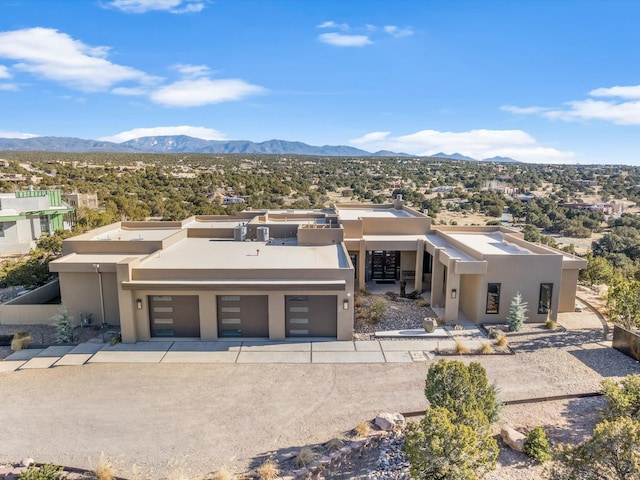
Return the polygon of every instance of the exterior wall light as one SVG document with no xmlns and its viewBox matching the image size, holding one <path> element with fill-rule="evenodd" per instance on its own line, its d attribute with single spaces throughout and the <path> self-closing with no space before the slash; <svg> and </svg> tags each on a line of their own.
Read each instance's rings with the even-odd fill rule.
<svg viewBox="0 0 640 480">
<path fill-rule="evenodd" d="M 138 310 L 142 310 L 143 305 L 142 300 L 143 299 L 138 298 L 136 301 L 136 305 Z"/>
<path fill-rule="evenodd" d="M 344 310 L 348 310 L 349 308 L 349 300 L 345 298 L 343 301 L 343 308 Z"/>
<path fill-rule="evenodd" d="M 452 289 L 451 292 L 451 298 L 453 299 L 457 298 L 457 289 Z"/>
</svg>

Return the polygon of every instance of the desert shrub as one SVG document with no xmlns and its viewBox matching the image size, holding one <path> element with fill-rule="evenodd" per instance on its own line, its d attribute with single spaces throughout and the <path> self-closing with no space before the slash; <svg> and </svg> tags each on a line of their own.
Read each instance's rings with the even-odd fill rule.
<svg viewBox="0 0 640 480">
<path fill-rule="evenodd" d="M 482 342 L 479 352 L 480 351 L 481 354 L 491 354 L 495 353 L 495 351 L 491 344 L 488 342 Z"/>
<path fill-rule="evenodd" d="M 75 337 L 74 326 L 72 323 L 71 319 L 66 311 L 65 311 L 60 314 L 53 317 L 55 321 L 56 332 L 55 343 L 61 344 L 74 342 Z"/>
<path fill-rule="evenodd" d="M 470 411 L 467 419 L 474 418 L 473 424 L 466 423 L 454 412 L 439 406 L 427 409 L 424 417 L 419 424 L 411 424 L 407 429 L 403 449 L 409 461 L 412 478 L 424 480 L 445 479 L 475 480 L 481 478 L 489 471 L 494 469 L 499 450 L 496 440 L 492 437 L 489 423 L 481 411 Z"/>
<path fill-rule="evenodd" d="M 226 467 L 222 467 L 211 476 L 211 480 L 233 480 L 235 479 L 235 475 Z"/>
<path fill-rule="evenodd" d="M 101 453 L 96 467 L 94 472 L 95 476 L 95 480 L 114 480 L 115 477 L 113 465 L 112 461 L 103 454 L 105 453 Z"/>
<path fill-rule="evenodd" d="M 463 354 L 470 353 L 470 351 L 469 347 L 465 345 L 463 341 L 460 339 L 456 339 L 455 342 L 455 349 L 457 353 Z"/>
<path fill-rule="evenodd" d="M 421 298 L 421 293 L 419 290 L 415 290 L 406 295 L 406 298 L 414 300 Z"/>
<path fill-rule="evenodd" d="M 557 330 L 557 322 L 553 320 L 549 319 L 545 322 L 545 326 L 550 330 L 553 331 Z"/>
<path fill-rule="evenodd" d="M 386 303 L 381 299 L 379 298 L 375 300 L 370 309 L 370 316 L 373 322 L 376 323 L 380 321 L 383 317 L 386 310 Z"/>
<path fill-rule="evenodd" d="M 14 333 L 11 343 L 11 349 L 14 351 L 18 351 L 23 349 L 27 347 L 32 342 L 32 338 L 27 331 L 18 331 Z"/>
<path fill-rule="evenodd" d="M 309 448 L 304 448 L 299 451 L 294 460 L 297 467 L 305 467 L 311 463 L 318 459 L 318 455 L 313 449 Z"/>
<path fill-rule="evenodd" d="M 332 438 L 332 439 L 328 441 L 325 445 L 328 451 L 332 452 L 338 450 L 343 447 L 344 443 L 343 441 L 338 438 Z"/>
<path fill-rule="evenodd" d="M 256 469 L 256 472 L 260 480 L 275 480 L 280 474 L 280 469 L 276 461 L 271 460 L 267 460 Z"/>
<path fill-rule="evenodd" d="M 391 291 L 387 291 L 384 295 L 390 300 L 393 301 L 397 301 L 399 297 L 400 296 L 396 293 Z"/>
<path fill-rule="evenodd" d="M 542 427 L 537 427 L 527 433 L 524 444 L 524 453 L 533 459 L 539 462 L 545 462 L 552 459 L 551 451 L 551 447 L 545 431 Z"/>
<path fill-rule="evenodd" d="M 360 295 L 356 295 L 354 299 L 354 306 L 355 308 L 359 308 L 363 306 L 364 304 L 364 300 L 362 296 Z"/>
<path fill-rule="evenodd" d="M 628 417 L 637 420 L 640 418 L 640 374 L 633 374 L 625 377 L 619 383 L 612 379 L 606 379 L 601 382 L 601 391 L 608 406 L 603 411 L 605 418 L 612 419 L 620 417 Z"/>
<path fill-rule="evenodd" d="M 614 420 L 605 420 L 595 426 L 593 437 L 575 446 L 563 446 L 556 451 L 556 458 L 549 477 L 556 480 L 613 480 L 625 479 L 634 480 L 640 478 L 640 422 L 628 417 L 621 417 Z"/>
<path fill-rule="evenodd" d="M 431 407 L 440 406 L 450 410 L 460 417 L 465 417 L 467 411 L 481 411 L 491 423 L 497 421 L 501 407 L 500 403 L 497 398 L 496 386 L 489 384 L 485 369 L 477 362 L 471 362 L 468 366 L 459 361 L 447 361 L 443 359 L 436 364 L 432 364 L 429 368 L 425 385 L 425 395 Z"/>
<path fill-rule="evenodd" d="M 493 339 L 497 339 L 505 336 L 505 334 L 500 327 L 496 326 L 491 326 L 487 328 L 487 330 L 489 338 Z"/>
<path fill-rule="evenodd" d="M 418 307 L 422 307 L 425 308 L 430 306 L 430 303 L 426 300 L 423 298 L 418 298 L 416 304 Z"/>
<path fill-rule="evenodd" d="M 503 336 L 499 336 L 496 341 L 496 345 L 499 347 L 504 348 L 508 347 L 508 341 L 506 335 L 501 335 Z"/>
<path fill-rule="evenodd" d="M 33 465 L 29 466 L 27 470 L 19 475 L 18 480 L 57 480 L 61 478 L 61 472 L 63 471 L 63 467 L 55 465 L 49 464 L 45 464 L 39 467 Z"/>
<path fill-rule="evenodd" d="M 368 422 L 360 422 L 354 427 L 353 431 L 353 435 L 357 437 L 363 437 L 369 435 L 371 431 L 371 424 Z"/>
</svg>

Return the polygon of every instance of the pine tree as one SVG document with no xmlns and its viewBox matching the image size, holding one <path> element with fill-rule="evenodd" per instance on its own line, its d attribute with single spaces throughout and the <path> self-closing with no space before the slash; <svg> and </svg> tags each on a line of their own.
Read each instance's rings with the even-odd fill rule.
<svg viewBox="0 0 640 480">
<path fill-rule="evenodd" d="M 523 302 L 520 292 L 517 292 L 516 296 L 512 300 L 510 308 L 510 314 L 508 319 L 509 327 L 509 331 L 518 331 L 527 318 L 525 314 L 527 310 L 527 302 Z"/>
</svg>

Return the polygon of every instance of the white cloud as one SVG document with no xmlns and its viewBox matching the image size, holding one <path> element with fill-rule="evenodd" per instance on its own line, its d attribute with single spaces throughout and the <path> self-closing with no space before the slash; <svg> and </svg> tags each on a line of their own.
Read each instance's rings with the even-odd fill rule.
<svg viewBox="0 0 640 480">
<path fill-rule="evenodd" d="M 27 133 L 12 131 L 0 131 L 0 138 L 21 139 L 25 139 L 32 138 L 40 136 L 35 134 Z"/>
<path fill-rule="evenodd" d="M 550 108 L 536 106 L 528 107 L 520 107 L 509 105 L 505 105 L 500 107 L 501 110 L 506 111 L 517 114 L 532 114 L 545 112 L 551 110 Z"/>
<path fill-rule="evenodd" d="M 261 93 L 266 90 L 262 87 L 250 84 L 240 79 L 217 79 L 200 78 L 181 80 L 162 87 L 150 94 L 151 100 L 159 104 L 170 106 L 188 107 L 219 103 L 228 101 L 239 100 L 249 95 Z"/>
<path fill-rule="evenodd" d="M 338 29 L 344 31 L 348 31 L 350 28 L 349 24 L 345 23 L 337 23 L 333 21 L 326 21 L 316 26 L 318 27 L 316 28 L 325 29 L 329 28 L 332 29 Z"/>
<path fill-rule="evenodd" d="M 134 68 L 115 64 L 107 60 L 108 47 L 91 47 L 54 29 L 37 27 L 20 30 L 0 32 L 0 57 L 18 61 L 12 66 L 16 70 L 26 72 L 85 91 L 103 91 L 120 82 L 155 83 L 158 79 Z"/>
<path fill-rule="evenodd" d="M 0 91 L 18 91 L 19 89 L 17 84 L 9 83 L 5 83 L 7 84 L 0 84 Z"/>
<path fill-rule="evenodd" d="M 8 67 L 4 66 L 5 65 L 0 65 L 0 79 L 6 79 L 11 78 L 12 75 L 11 74 L 9 71 Z"/>
<path fill-rule="evenodd" d="M 640 125 L 640 85 L 635 86 L 616 86 L 608 88 L 598 88 L 588 92 L 591 97 L 605 97 L 610 99 L 604 100 L 596 100 L 592 98 L 565 102 L 563 107 L 558 108 L 538 107 L 526 107 L 504 106 L 500 109 L 519 114 L 539 114 L 547 118 L 568 121 L 601 120 L 620 125 Z"/>
<path fill-rule="evenodd" d="M 128 141 L 137 138 L 156 136 L 161 136 L 184 135 L 205 140 L 227 140 L 225 134 L 217 130 L 205 127 L 183 126 L 167 126 L 165 127 L 137 128 L 110 136 L 100 138 L 99 140 L 120 143 Z"/>
<path fill-rule="evenodd" d="M 385 140 L 389 136 L 391 132 L 371 132 L 361 137 L 354 139 L 350 140 L 350 143 L 357 145 L 362 145 L 380 141 Z"/>
<path fill-rule="evenodd" d="M 116 87 L 111 90 L 111 93 L 119 95 L 128 96 L 137 96 L 146 95 L 149 93 L 149 89 L 144 87 Z"/>
<path fill-rule="evenodd" d="M 434 130 L 423 130 L 410 134 L 392 137 L 389 132 L 373 132 L 358 138 L 350 140 L 351 144 L 373 151 L 382 150 L 388 150 L 424 156 L 440 152 L 449 153 L 455 152 L 478 159 L 482 159 L 497 156 L 511 157 L 517 160 L 539 163 L 564 163 L 574 161 L 575 153 L 568 151 L 564 151 L 541 145 L 529 134 L 520 130 L 496 130 L 479 129 L 461 132 L 445 132 Z"/>
<path fill-rule="evenodd" d="M 341 47 L 362 47 L 373 43 L 367 35 L 349 35 L 332 32 L 321 34 L 318 37 L 321 42 L 334 46 Z"/>
<path fill-rule="evenodd" d="M 616 86 L 609 88 L 600 88 L 593 90 L 589 93 L 590 96 L 603 97 L 617 97 L 631 99 L 640 99 L 640 85 L 635 86 Z"/>
<path fill-rule="evenodd" d="M 399 38 L 411 36 L 415 33 L 413 29 L 409 28 L 401 28 L 397 26 L 391 25 L 383 26 L 383 30 L 387 33 L 397 38 Z"/>
<path fill-rule="evenodd" d="M 205 65 L 178 64 L 171 67 L 185 77 L 195 78 L 205 76 L 211 73 L 211 71 L 209 67 Z"/>
<path fill-rule="evenodd" d="M 144 13 L 150 11 L 165 11 L 176 14 L 189 13 L 194 13 L 202 11 L 209 0 L 113 0 L 106 5 L 109 7 L 115 8 L 127 13 Z"/>
</svg>

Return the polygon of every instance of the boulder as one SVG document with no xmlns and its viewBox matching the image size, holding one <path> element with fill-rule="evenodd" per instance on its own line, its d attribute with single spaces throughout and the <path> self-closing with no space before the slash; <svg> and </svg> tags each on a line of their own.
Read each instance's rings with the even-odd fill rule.
<svg viewBox="0 0 640 480">
<path fill-rule="evenodd" d="M 28 467 L 34 464 L 35 462 L 33 458 L 26 458 L 22 460 L 20 465 L 23 467 Z"/>
<path fill-rule="evenodd" d="M 375 425 L 381 429 L 386 431 L 394 429 L 396 427 L 403 427 L 405 424 L 405 419 L 403 415 L 399 413 L 379 413 L 375 420 Z"/>
<path fill-rule="evenodd" d="M 519 452 L 523 452 L 524 448 L 525 439 L 526 439 L 525 435 L 510 427 L 502 427 L 501 432 L 501 436 L 504 443 L 510 447 L 510 448 Z"/>
</svg>

